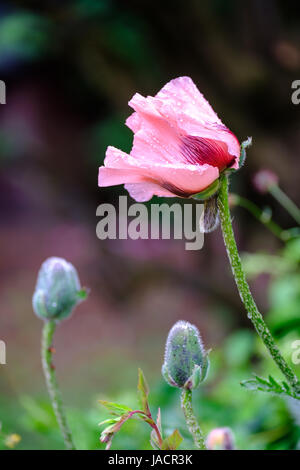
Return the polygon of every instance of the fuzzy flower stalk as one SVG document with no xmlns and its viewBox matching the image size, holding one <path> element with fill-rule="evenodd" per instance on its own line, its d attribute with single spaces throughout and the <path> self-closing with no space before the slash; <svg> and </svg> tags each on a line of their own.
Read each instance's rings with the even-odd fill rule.
<svg viewBox="0 0 300 470">
<path fill-rule="evenodd" d="M 200 427 L 194 414 L 192 406 L 192 390 L 196 389 L 206 378 L 209 366 L 208 353 L 204 348 L 198 329 L 193 325 L 184 321 L 178 321 L 172 328 L 167 336 L 164 362 L 162 369 L 163 376 L 169 385 L 176 387 L 181 389 L 181 404 L 184 414 L 187 426 L 193 437 L 196 447 L 203 450 L 206 449 L 204 438 Z"/>
<path fill-rule="evenodd" d="M 225 174 L 221 179 L 220 190 L 218 194 L 218 207 L 220 215 L 221 225 L 224 241 L 235 281 L 249 318 L 252 322 L 256 330 L 269 352 L 273 360 L 281 371 L 295 396 L 300 399 L 300 383 L 298 378 L 283 357 L 273 338 L 273 337 L 256 305 L 247 282 L 238 251 L 234 235 L 229 207 L 228 194 L 228 178 Z"/>
<path fill-rule="evenodd" d="M 55 370 L 52 360 L 52 356 L 55 351 L 53 347 L 53 338 L 56 327 L 62 320 L 70 317 L 73 310 L 80 302 L 86 298 L 86 291 L 81 288 L 77 272 L 72 264 L 61 258 L 51 257 L 46 260 L 42 265 L 39 271 L 36 285 L 32 301 L 33 309 L 37 316 L 43 320 L 44 324 L 42 335 L 42 346 L 41 351 L 43 368 L 46 382 L 49 394 L 56 417 L 67 449 L 71 450 L 75 449 L 71 432 L 68 426 L 63 407 L 61 396 L 56 377 Z"/>
</svg>

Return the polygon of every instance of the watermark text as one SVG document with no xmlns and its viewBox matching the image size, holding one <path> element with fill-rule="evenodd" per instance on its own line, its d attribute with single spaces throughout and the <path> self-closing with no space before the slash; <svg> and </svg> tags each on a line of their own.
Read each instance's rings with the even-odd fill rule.
<svg viewBox="0 0 300 470">
<path fill-rule="evenodd" d="M 4 341 L 2 340 L 0 340 L 0 365 L 5 365 L 6 363 L 6 345 Z"/>
<path fill-rule="evenodd" d="M 203 211 L 203 204 L 180 203 L 166 204 L 168 203 L 146 205 L 141 203 L 135 203 L 128 205 L 128 196 L 119 196 L 118 212 L 113 204 L 105 203 L 101 204 L 97 207 L 96 214 L 100 219 L 96 227 L 96 233 L 98 238 L 102 240 L 108 239 L 113 240 L 118 239 L 122 240 L 127 239 L 137 240 L 140 239 L 144 240 L 148 239 L 157 240 L 159 239 L 166 240 L 174 239 L 179 240 L 185 240 L 185 246 L 186 250 L 199 250 L 203 247 L 204 241 L 204 234 L 200 230 L 199 222 Z"/>
</svg>

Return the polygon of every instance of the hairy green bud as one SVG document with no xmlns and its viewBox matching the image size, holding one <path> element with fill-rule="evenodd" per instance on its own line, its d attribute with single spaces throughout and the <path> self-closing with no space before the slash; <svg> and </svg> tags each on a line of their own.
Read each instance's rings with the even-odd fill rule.
<svg viewBox="0 0 300 470">
<path fill-rule="evenodd" d="M 178 321 L 172 328 L 169 333 L 166 344 L 164 363 L 162 367 L 162 373 L 166 381 L 172 386 L 180 388 L 193 389 L 197 388 L 206 377 L 209 367 L 208 352 L 205 351 L 198 329 L 193 325 L 184 321 Z"/>
<path fill-rule="evenodd" d="M 77 272 L 72 264 L 61 258 L 52 257 L 45 260 L 39 271 L 38 277 L 32 301 L 33 309 L 37 316 L 45 320 L 53 319 L 59 321 L 71 315 L 72 311 L 80 302 L 86 298 L 86 291 L 81 288 Z"/>
</svg>

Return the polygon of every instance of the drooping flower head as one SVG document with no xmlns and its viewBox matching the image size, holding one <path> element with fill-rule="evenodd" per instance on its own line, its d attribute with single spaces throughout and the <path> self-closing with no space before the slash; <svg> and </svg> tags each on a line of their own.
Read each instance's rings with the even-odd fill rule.
<svg viewBox="0 0 300 470">
<path fill-rule="evenodd" d="M 209 196 L 216 191 L 218 179 L 221 173 L 227 169 L 239 169 L 240 145 L 236 137 L 221 121 L 203 96 L 189 77 L 179 77 L 166 84 L 154 97 L 135 94 L 129 103 L 135 112 L 127 119 L 126 124 L 134 133 L 133 147 L 129 155 L 114 147 L 108 146 L 103 166 L 99 168 L 98 186 L 107 186 L 123 184 L 133 198 L 140 202 L 149 200 L 153 195 L 169 197 L 182 197 L 186 198 L 205 191 L 205 195 Z"/>
</svg>

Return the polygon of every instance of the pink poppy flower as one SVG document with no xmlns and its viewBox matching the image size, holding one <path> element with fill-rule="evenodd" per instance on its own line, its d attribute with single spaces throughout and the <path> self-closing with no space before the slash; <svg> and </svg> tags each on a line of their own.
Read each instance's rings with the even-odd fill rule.
<svg viewBox="0 0 300 470">
<path fill-rule="evenodd" d="M 221 172 L 229 168 L 237 169 L 239 165 L 240 145 L 236 137 L 221 121 L 189 77 L 179 77 L 169 82 L 153 97 L 149 96 L 146 98 L 136 93 L 128 104 L 136 111 L 127 119 L 126 124 L 134 133 L 133 147 L 129 155 L 114 147 L 108 146 L 103 166 L 99 168 L 99 186 L 107 186 L 123 184 L 133 198 L 140 202 L 149 200 L 153 195 L 169 197 L 177 196 L 186 198 L 201 192 L 217 181 Z"/>
</svg>

